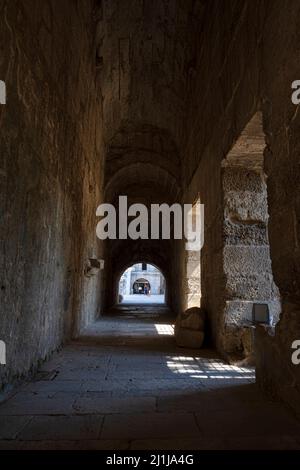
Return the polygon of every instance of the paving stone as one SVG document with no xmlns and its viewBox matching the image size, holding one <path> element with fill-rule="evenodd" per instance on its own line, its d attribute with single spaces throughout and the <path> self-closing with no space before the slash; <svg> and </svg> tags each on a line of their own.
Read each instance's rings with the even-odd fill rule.
<svg viewBox="0 0 300 470">
<path fill-rule="evenodd" d="M 225 438 L 226 449 L 231 450 L 300 450 L 300 445 L 296 438 L 292 436 L 288 435 L 282 435 L 280 436 L 264 436 L 262 439 L 262 436 L 255 437 L 251 436 L 243 437 Z"/>
<path fill-rule="evenodd" d="M 207 410 L 214 411 L 219 409 L 223 410 L 226 405 L 220 396 L 219 401 L 214 393 L 211 395 L 206 392 L 198 392 L 186 394 L 184 391 L 182 393 L 175 396 L 172 395 L 168 396 L 159 396 L 157 399 L 157 410 L 161 412 L 184 411 L 194 412 L 196 411 Z M 238 404 L 234 407 L 237 408 Z"/>
<path fill-rule="evenodd" d="M 17 437 L 17 436 L 27 423 L 31 420 L 31 416 L 0 416 L 0 439 L 13 439 Z"/>
<path fill-rule="evenodd" d="M 72 392 L 40 392 L 42 393 L 34 392 L 20 392 L 4 404 L 0 405 L 0 415 L 14 415 L 57 414 L 65 414 L 72 413 L 72 406 L 75 400 L 80 395 Z"/>
<path fill-rule="evenodd" d="M 104 397 L 100 392 L 100 396 L 97 392 L 88 392 L 79 397 L 75 402 L 73 406 L 76 413 L 103 413 L 107 414 L 112 413 L 133 413 L 138 410 L 140 412 L 146 412 L 155 411 L 156 403 L 156 399 L 153 397 L 131 397 L 129 396 L 120 398 Z"/>
<path fill-rule="evenodd" d="M 25 427 L 18 437 L 18 440 L 53 440 L 57 441 L 62 440 L 82 440 L 95 439 L 99 438 L 103 417 L 98 415 L 99 416 L 35 416 Z"/>
<path fill-rule="evenodd" d="M 300 423 L 279 404 L 266 399 L 254 381 L 254 372 L 252 368 L 227 365 L 212 350 L 194 351 L 175 348 L 150 341 L 146 346 L 127 339 L 127 345 L 119 345 L 114 341 L 118 331 L 125 324 L 115 319 L 106 321 L 107 325 L 101 333 L 102 320 L 92 327 L 95 337 L 84 342 L 77 341 L 60 352 L 49 367 L 45 364 L 41 371 L 51 371 L 53 367 L 59 368 L 59 373 L 51 380 L 36 380 L 25 384 L 10 400 L 0 405 L 0 449 L 129 449 L 189 449 L 300 448 Z M 106 345 L 101 342 L 107 333 L 109 321 L 115 335 Z M 142 321 L 138 332 L 142 336 Z"/>
<path fill-rule="evenodd" d="M 182 450 L 180 451 L 189 450 L 213 450 L 217 449 L 222 450 L 226 450 L 228 445 L 224 439 L 216 438 L 210 438 L 202 437 L 200 438 L 193 438 L 185 439 L 187 438 L 175 439 L 148 439 L 135 440 L 130 443 L 130 449 L 135 450 Z"/>
<path fill-rule="evenodd" d="M 240 407 L 237 413 L 234 409 L 215 410 L 213 414 L 208 410 L 204 409 L 196 414 L 197 421 L 201 430 L 208 436 L 213 436 L 242 437 L 247 436 L 264 438 L 273 436 L 278 437 L 282 435 L 300 436 L 300 423 L 284 409 L 275 404 L 274 405 L 265 403 L 264 405 L 255 405 Z"/>
<path fill-rule="evenodd" d="M 22 389 L 27 392 L 39 392 L 37 393 L 44 392 L 50 393 L 57 392 L 80 392 L 84 390 L 84 382 L 77 380 L 53 380 L 49 381 L 44 381 L 32 382 Z"/>
<path fill-rule="evenodd" d="M 14 440 L 8 441 L 0 441 L 0 450 L 33 450 L 35 451 L 40 450 L 72 450 L 76 451 L 81 450 L 125 450 L 129 449 L 129 441 L 123 440 L 92 440 L 59 440 L 21 441 Z"/>
<path fill-rule="evenodd" d="M 194 437 L 201 434 L 196 424 L 193 414 L 181 413 L 142 413 L 140 414 L 122 414 L 105 416 L 103 428 L 101 435 L 101 439 L 109 439 L 113 438 L 122 439 L 137 439 L 160 438 L 181 438 Z"/>
</svg>

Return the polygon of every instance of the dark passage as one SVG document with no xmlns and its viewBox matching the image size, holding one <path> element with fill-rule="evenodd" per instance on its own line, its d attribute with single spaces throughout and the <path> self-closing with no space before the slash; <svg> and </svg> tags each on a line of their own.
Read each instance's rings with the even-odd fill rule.
<svg viewBox="0 0 300 470">
<path fill-rule="evenodd" d="M 0 0 L 0 448 L 5 449 L 244 449 L 298 449 L 300 445 L 300 248 L 300 181 L 299 44 L 300 0 Z M 198 249 L 184 233 L 177 237 L 178 218 L 190 220 L 195 240 L 202 239 Z M 102 220 L 111 209 L 111 237 L 100 237 Z M 265 320 L 258 321 L 252 311 L 264 312 Z M 156 207 L 161 225 L 152 224 Z M 197 225 L 198 207 L 203 217 Z"/>
<path fill-rule="evenodd" d="M 264 448 L 275 449 L 300 448 L 300 425 L 283 407 L 264 398 L 255 382 L 254 368 L 229 366 L 212 350 L 188 350 L 174 346 L 172 317 L 166 307 L 138 306 L 127 307 L 121 306 L 114 310 L 114 315 L 104 317 L 85 330 L 80 338 L 63 349 L 42 367 L 36 380 L 23 386 L 21 390 L 0 409 L 1 437 L 9 440 L 0 442 L 0 448 L 41 449 L 203 449 L 209 448 L 256 449 Z"/>
</svg>

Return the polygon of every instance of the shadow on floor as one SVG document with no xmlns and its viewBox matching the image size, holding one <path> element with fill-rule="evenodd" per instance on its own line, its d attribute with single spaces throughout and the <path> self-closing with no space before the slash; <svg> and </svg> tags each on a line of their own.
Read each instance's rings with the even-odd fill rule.
<svg viewBox="0 0 300 470">
<path fill-rule="evenodd" d="M 256 386 L 254 369 L 228 365 L 212 350 L 189 350 L 176 347 L 173 336 L 174 317 L 165 307 L 149 306 L 143 310 L 144 318 L 135 310 L 130 308 L 112 312 L 85 330 L 80 338 L 67 346 L 50 360 L 44 364 L 35 380 L 23 385 L 12 398 L 0 406 L 0 449 L 149 449 L 300 449 L 300 423 L 279 404 L 268 401 Z"/>
</svg>

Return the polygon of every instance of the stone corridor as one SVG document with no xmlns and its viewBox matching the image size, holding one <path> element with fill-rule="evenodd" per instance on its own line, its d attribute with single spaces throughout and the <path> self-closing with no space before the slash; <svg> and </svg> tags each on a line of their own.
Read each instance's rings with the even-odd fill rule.
<svg viewBox="0 0 300 470">
<path fill-rule="evenodd" d="M 213 350 L 187 350 L 174 346 L 172 319 L 167 308 L 162 306 L 127 305 L 119 308 L 118 315 L 104 317 L 85 330 L 81 337 L 67 346 L 41 367 L 33 381 L 25 384 L 6 402 L 0 405 L 0 449 L 158 449 L 300 449 L 300 423 L 283 407 L 264 398 L 255 383 L 255 369 L 226 365 Z"/>
<path fill-rule="evenodd" d="M 300 449 L 300 318 L 300 0 L 0 0 L 0 449 Z M 144 292 L 144 306 L 122 297 L 119 284 L 124 273 L 138 263 L 142 266 L 128 280 L 125 293 Z M 164 280 L 150 288 L 146 266 L 152 265 Z"/>
</svg>

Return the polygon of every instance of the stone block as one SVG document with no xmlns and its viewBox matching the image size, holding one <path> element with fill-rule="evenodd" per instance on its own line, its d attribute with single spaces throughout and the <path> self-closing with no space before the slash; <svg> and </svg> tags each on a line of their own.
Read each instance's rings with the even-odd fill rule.
<svg viewBox="0 0 300 470">
<path fill-rule="evenodd" d="M 197 307 L 193 307 L 188 309 L 183 313 L 178 316 L 175 325 L 175 340 L 177 344 L 181 347 L 199 348 L 202 346 L 204 338 L 205 315 L 205 311 Z"/>
<path fill-rule="evenodd" d="M 202 346 L 204 339 L 204 333 L 205 332 L 201 331 L 192 330 L 184 328 L 180 328 L 176 333 L 175 335 L 175 339 L 178 346 L 182 347 L 191 348 L 199 348 Z"/>
</svg>

